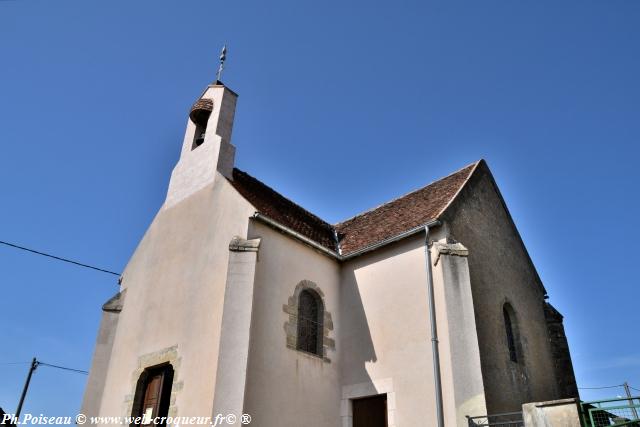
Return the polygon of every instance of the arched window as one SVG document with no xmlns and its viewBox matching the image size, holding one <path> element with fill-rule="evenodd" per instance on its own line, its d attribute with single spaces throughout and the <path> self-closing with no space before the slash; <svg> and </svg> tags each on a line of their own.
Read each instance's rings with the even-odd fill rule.
<svg viewBox="0 0 640 427">
<path fill-rule="evenodd" d="M 321 356 L 323 356 L 323 327 L 324 309 L 321 298 L 313 290 L 305 289 L 299 293 L 297 328 L 297 349 L 303 351 Z"/>
<path fill-rule="evenodd" d="M 517 363 L 522 359 L 519 332 L 517 322 L 514 311 L 510 304 L 505 303 L 503 307 L 503 314 L 505 327 L 506 337 L 510 360 Z"/>
<path fill-rule="evenodd" d="M 132 410 L 132 419 L 138 417 L 142 417 L 141 422 L 133 421 L 131 425 L 137 427 L 141 424 L 149 424 L 153 426 L 166 426 L 166 419 L 162 420 L 163 417 L 167 418 L 170 403 L 172 384 L 174 371 L 172 365 L 168 363 L 145 369 L 138 379 L 135 392 Z"/>
</svg>

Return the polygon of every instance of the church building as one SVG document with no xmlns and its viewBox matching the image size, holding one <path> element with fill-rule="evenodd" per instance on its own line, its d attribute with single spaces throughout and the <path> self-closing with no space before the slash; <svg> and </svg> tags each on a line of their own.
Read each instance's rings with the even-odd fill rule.
<svg viewBox="0 0 640 427">
<path fill-rule="evenodd" d="M 180 157 L 172 173 L 165 200 L 121 276 L 119 292 L 102 306 L 102 318 L 81 412 L 88 416 L 155 417 L 212 417 L 233 414 L 224 425 L 242 426 L 249 420 L 256 427 L 377 427 L 468 426 L 466 417 L 521 410 L 521 404 L 578 396 L 561 314 L 554 309 L 485 160 L 479 160 L 404 196 L 335 224 L 324 221 L 248 173 L 235 168 L 232 135 L 237 95 L 218 80 L 209 85 L 190 111 Z"/>
</svg>

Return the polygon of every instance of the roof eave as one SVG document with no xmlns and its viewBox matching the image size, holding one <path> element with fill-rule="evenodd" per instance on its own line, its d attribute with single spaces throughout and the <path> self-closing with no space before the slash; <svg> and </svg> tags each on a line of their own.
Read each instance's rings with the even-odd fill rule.
<svg viewBox="0 0 640 427">
<path fill-rule="evenodd" d="M 426 222 L 426 223 L 391 237 L 365 247 L 353 252 L 348 253 L 342 256 L 342 260 L 346 261 L 376 250 L 383 247 L 414 235 L 425 231 L 425 228 L 432 228 L 441 224 L 438 219 L 434 219 Z"/>
<path fill-rule="evenodd" d="M 426 223 L 386 239 L 380 241 L 374 244 L 369 245 L 356 251 L 348 253 L 343 255 L 324 246 L 267 216 L 259 212 L 255 212 L 252 218 L 257 220 L 281 232 L 290 236 L 330 257 L 339 261 L 345 261 L 350 260 L 381 248 L 388 245 L 425 231 L 425 228 L 431 228 L 441 225 L 440 221 L 437 219 L 427 221 Z"/>
<path fill-rule="evenodd" d="M 286 234 L 319 251 L 328 256 L 339 260 L 341 257 L 338 253 L 320 244 L 309 238 L 257 211 L 253 214 L 252 218 L 257 220 L 277 230 Z"/>
</svg>

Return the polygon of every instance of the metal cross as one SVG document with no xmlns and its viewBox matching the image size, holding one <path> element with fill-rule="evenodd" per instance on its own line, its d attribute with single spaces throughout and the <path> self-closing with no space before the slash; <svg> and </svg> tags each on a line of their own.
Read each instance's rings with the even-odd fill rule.
<svg viewBox="0 0 640 427">
<path fill-rule="evenodd" d="M 224 64 L 226 60 L 226 56 L 227 50 L 226 44 L 225 44 L 222 49 L 219 59 L 220 59 L 220 63 L 216 74 L 216 81 L 220 81 L 224 67 Z"/>
</svg>

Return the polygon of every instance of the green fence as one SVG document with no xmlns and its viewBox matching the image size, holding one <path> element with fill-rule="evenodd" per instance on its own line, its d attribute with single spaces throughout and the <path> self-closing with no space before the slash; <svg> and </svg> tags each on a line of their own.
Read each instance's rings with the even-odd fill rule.
<svg viewBox="0 0 640 427">
<path fill-rule="evenodd" d="M 587 402 L 581 402 L 580 407 L 581 411 L 582 425 L 586 427 L 625 426 L 640 427 L 640 397 L 627 397 Z"/>
</svg>

